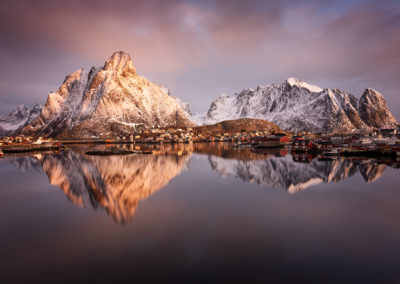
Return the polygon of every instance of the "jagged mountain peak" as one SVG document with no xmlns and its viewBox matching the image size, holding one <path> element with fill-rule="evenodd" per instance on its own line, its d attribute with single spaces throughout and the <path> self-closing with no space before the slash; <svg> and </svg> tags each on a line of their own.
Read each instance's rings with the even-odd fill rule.
<svg viewBox="0 0 400 284">
<path fill-rule="evenodd" d="M 72 73 L 66 76 L 65 77 L 64 81 L 63 82 L 64 85 L 66 82 L 70 82 L 74 80 L 79 80 L 83 73 L 85 73 L 85 69 L 84 68 L 80 68 L 76 70 Z"/>
<path fill-rule="evenodd" d="M 368 126 L 375 127 L 394 127 L 398 124 L 396 120 L 392 114 L 389 110 L 385 99 L 382 94 L 375 90 L 371 88 L 367 88 L 363 93 L 360 99 L 359 104 L 359 110 L 360 116 L 365 122 Z"/>
<path fill-rule="evenodd" d="M 118 52 L 114 52 L 112 56 L 106 61 L 104 65 L 103 70 L 107 70 L 114 71 L 123 76 L 133 76 L 137 75 L 137 73 L 130 56 L 129 54 L 123 51 L 116 51 Z"/>
<path fill-rule="evenodd" d="M 22 104 L 21 104 L 17 106 L 14 110 L 10 112 L 10 115 L 14 116 L 18 116 L 25 115 L 28 111 L 29 113 L 29 110 L 27 106 Z"/>
<path fill-rule="evenodd" d="M 229 95 L 225 93 L 220 93 L 222 94 L 218 97 L 221 99 L 228 98 L 229 96 Z"/>
<path fill-rule="evenodd" d="M 304 88 L 310 91 L 310 92 L 314 92 L 318 93 L 323 91 L 323 89 L 319 87 L 305 82 L 299 79 L 294 77 L 289 77 L 285 82 L 292 87 L 297 86 L 295 87 Z"/>
<path fill-rule="evenodd" d="M 33 107 L 33 109 L 41 109 L 43 107 L 40 103 L 36 103 Z"/>
<path fill-rule="evenodd" d="M 383 95 L 379 92 L 371 88 L 366 88 L 368 89 L 365 89 L 361 97 L 361 99 L 372 100 L 379 99 L 383 99 L 384 101 Z"/>
<path fill-rule="evenodd" d="M 171 126 L 185 127 L 194 125 L 189 119 L 190 114 L 185 111 L 177 100 L 169 94 L 168 89 L 151 82 L 145 78 L 137 75 L 136 70 L 132 62 L 130 55 L 122 51 L 117 51 L 109 58 L 102 67 L 92 67 L 89 72 L 79 69 L 67 77 L 57 91 L 49 94 L 48 99 L 38 118 L 22 129 L 21 133 L 27 135 L 61 137 L 102 137 L 125 136 L 132 134 L 138 128 L 147 128 Z"/>
</svg>

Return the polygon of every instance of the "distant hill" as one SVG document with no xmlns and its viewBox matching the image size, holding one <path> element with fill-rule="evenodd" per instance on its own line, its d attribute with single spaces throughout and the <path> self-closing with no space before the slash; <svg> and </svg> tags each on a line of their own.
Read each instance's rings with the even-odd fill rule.
<svg viewBox="0 0 400 284">
<path fill-rule="evenodd" d="M 210 125 L 206 125 L 195 127 L 196 132 L 205 136 L 210 135 L 216 135 L 222 133 L 227 133 L 232 134 L 245 131 L 247 132 L 260 131 L 266 131 L 270 133 L 277 132 L 283 132 L 283 130 L 276 125 L 266 120 L 259 119 L 241 118 L 243 119 L 229 120 L 224 121 L 214 124 Z"/>
</svg>

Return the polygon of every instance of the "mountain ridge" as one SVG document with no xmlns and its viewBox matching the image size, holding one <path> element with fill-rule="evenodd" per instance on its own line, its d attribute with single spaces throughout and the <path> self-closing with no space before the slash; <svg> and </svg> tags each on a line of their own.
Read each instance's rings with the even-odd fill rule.
<svg viewBox="0 0 400 284">
<path fill-rule="evenodd" d="M 382 94 L 370 88 L 365 90 L 362 96 L 358 101 L 352 94 L 338 89 L 321 88 L 307 83 L 295 78 L 290 78 L 278 84 L 273 83 L 266 86 L 259 86 L 255 89 L 245 89 L 231 96 L 223 94 L 213 101 L 203 121 L 204 124 L 212 124 L 219 121 L 243 118 L 257 118 L 269 121 L 288 131 L 298 132 L 302 131 L 315 132 L 351 132 L 357 129 L 369 128 L 394 127 L 399 124 L 391 113 Z"/>
<path fill-rule="evenodd" d="M 39 115 L 42 107 L 40 104 L 35 104 L 31 109 L 24 105 L 19 105 L 13 110 L 9 113 L 0 115 L 0 137 L 12 135 L 15 132 L 29 123 Z"/>
<path fill-rule="evenodd" d="M 50 92 L 44 107 L 35 106 L 32 115 L 27 114 L 28 110 L 19 105 L 21 114 L 0 115 L 0 136 L 19 134 L 38 136 L 60 137 L 64 138 L 77 137 L 81 138 L 126 136 L 139 129 L 165 127 L 188 127 L 215 124 L 224 121 L 246 118 L 267 120 L 286 131 L 299 132 L 304 131 L 318 133 L 327 133 L 332 132 L 347 133 L 362 129 L 396 127 L 400 125 L 390 111 L 383 95 L 371 88 L 366 89 L 359 99 L 349 93 L 339 89 L 321 88 L 292 77 L 280 83 L 246 89 L 232 95 L 223 94 L 213 101 L 205 115 L 191 112 L 189 104 L 170 94 L 169 90 L 146 79 L 138 74 L 129 54 L 122 51 L 117 51 L 105 61 L 102 67 L 92 67 L 89 71 L 81 68 L 66 76 L 63 82 L 56 92 Z"/>
</svg>

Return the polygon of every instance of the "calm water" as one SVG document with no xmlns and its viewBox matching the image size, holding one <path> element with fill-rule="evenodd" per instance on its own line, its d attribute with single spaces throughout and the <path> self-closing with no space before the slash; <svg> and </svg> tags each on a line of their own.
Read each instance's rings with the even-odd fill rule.
<svg viewBox="0 0 400 284">
<path fill-rule="evenodd" d="M 180 145 L 157 148 L 156 154 L 100 157 L 84 155 L 90 146 L 79 146 L 62 153 L 24 156 L 6 156 L 0 163 L 0 276 L 3 283 L 28 281 L 57 283 L 64 282 L 146 282 L 163 283 L 172 281 L 190 283 L 196 282 L 219 283 L 228 281 L 261 282 L 318 280 L 326 282 L 400 283 L 400 161 L 368 159 L 326 160 L 305 156 L 293 156 L 282 153 L 253 153 L 246 149 L 234 149 L 228 144 L 209 144 Z"/>
</svg>

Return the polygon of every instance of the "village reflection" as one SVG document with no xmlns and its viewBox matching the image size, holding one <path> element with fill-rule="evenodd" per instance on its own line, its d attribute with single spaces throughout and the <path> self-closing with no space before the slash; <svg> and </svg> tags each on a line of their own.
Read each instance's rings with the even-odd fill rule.
<svg viewBox="0 0 400 284">
<path fill-rule="evenodd" d="M 126 145 L 87 145 L 71 146 L 70 150 L 60 153 L 37 154 L 29 156 L 15 157 L 10 157 L 9 161 L 18 167 L 22 171 L 26 171 L 30 166 L 38 170 L 42 169 L 47 175 L 51 184 L 59 187 L 70 200 L 77 205 L 83 207 L 103 208 L 117 222 L 123 224 L 130 220 L 134 215 L 140 201 L 147 198 L 166 185 L 184 169 L 189 167 L 189 160 L 193 153 L 206 156 L 213 171 L 222 177 L 234 177 L 250 183 L 254 182 L 258 184 L 286 190 L 292 193 L 300 191 L 312 185 L 322 183 L 339 182 L 360 172 L 366 182 L 373 182 L 381 177 L 387 166 L 399 167 L 399 162 L 395 160 L 383 160 L 367 158 L 322 158 L 305 154 L 292 156 L 283 149 L 258 153 L 254 152 L 249 148 L 233 148 L 232 144 L 222 143 L 196 143 L 194 144 L 173 144 L 145 146 L 146 150 L 152 150 L 152 155 L 139 154 L 110 156 L 95 156 L 85 155 L 86 151 L 96 149 L 117 149 L 134 150 L 143 149 L 144 146 Z"/>
</svg>

